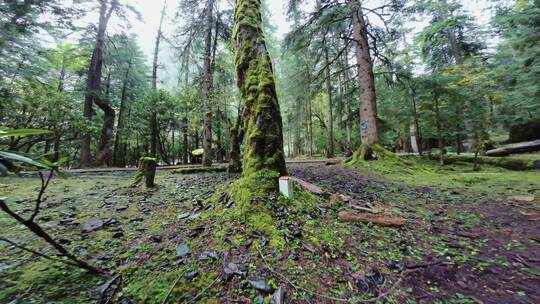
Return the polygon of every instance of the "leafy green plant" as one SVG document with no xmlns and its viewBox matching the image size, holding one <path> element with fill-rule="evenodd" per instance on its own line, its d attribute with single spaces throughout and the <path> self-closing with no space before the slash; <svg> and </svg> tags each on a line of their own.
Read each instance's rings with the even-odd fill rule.
<svg viewBox="0 0 540 304">
<path fill-rule="evenodd" d="M 48 170 L 46 177 L 40 170 L 38 173 L 41 180 L 41 186 L 31 215 L 26 219 L 11 209 L 7 204 L 5 198 L 0 198 L 0 209 L 32 232 L 36 235 L 44 240 L 68 260 L 58 260 L 66 264 L 82 268 L 92 273 L 104 273 L 101 269 L 96 268 L 81 260 L 72 254 L 58 242 L 53 239 L 35 220 L 40 211 L 44 193 L 49 185 L 51 180 L 55 173 L 60 174 L 59 167 L 68 159 L 62 158 L 56 162 L 52 162 L 44 159 L 40 162 L 24 156 L 15 153 L 0 151 L 0 170 L 4 167 L 6 173 L 16 167 L 10 162 L 16 162 L 21 164 L 22 166 Z M 35 135 L 49 133 L 45 130 L 31 129 L 24 129 L 12 130 L 5 128 L 0 128 L 0 137 L 23 136 Z M 26 247 L 6 238 L 0 237 L 0 240 L 18 248 L 47 259 L 52 260 L 57 260 L 56 258 L 48 256 Z"/>
</svg>

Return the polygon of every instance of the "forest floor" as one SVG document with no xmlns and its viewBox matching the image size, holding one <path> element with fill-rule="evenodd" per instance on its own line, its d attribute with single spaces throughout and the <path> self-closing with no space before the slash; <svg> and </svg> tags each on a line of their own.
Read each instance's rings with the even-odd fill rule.
<svg viewBox="0 0 540 304">
<path fill-rule="evenodd" d="M 488 167 L 479 172 L 472 172 L 470 166 L 458 164 L 441 168 L 434 162 L 423 160 L 409 166 L 372 162 L 357 168 L 311 163 L 288 164 L 290 174 L 319 186 L 328 192 L 345 194 L 360 204 L 372 206 L 382 214 L 404 217 L 408 222 L 401 228 L 380 227 L 369 224 L 340 223 L 337 218 L 338 211 L 351 210 L 346 203 L 305 193 L 295 188 L 300 198 L 289 204 L 283 197 L 267 199 L 278 233 L 271 236 L 255 232 L 240 222 L 221 221 L 222 212 L 236 207 L 219 193 L 222 187 L 239 176 L 224 173 L 176 174 L 171 171 L 159 171 L 156 180 L 159 186 L 151 191 L 129 188 L 134 172 L 114 172 L 73 175 L 67 179 L 54 179 L 47 193 L 43 210 L 37 220 L 48 231 L 72 251 L 95 265 L 111 270 L 111 278 L 97 277 L 63 264 L 42 259 L 0 242 L 0 303 L 266 303 L 282 289 L 287 303 L 540 303 L 540 173 L 536 171 L 518 172 Z M 37 178 L 4 178 L 0 183 L 0 191 L 11 207 L 19 212 L 30 212 L 39 184 Z M 4 214 L 0 214 L 0 236 L 53 256 L 53 250 Z"/>
</svg>

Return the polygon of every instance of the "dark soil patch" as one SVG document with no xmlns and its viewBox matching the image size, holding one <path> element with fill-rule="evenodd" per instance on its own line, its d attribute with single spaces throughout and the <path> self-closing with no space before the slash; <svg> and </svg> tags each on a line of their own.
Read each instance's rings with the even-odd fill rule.
<svg viewBox="0 0 540 304">
<path fill-rule="evenodd" d="M 413 188 L 379 179 L 374 180 L 361 173 L 337 166 L 311 165 L 309 166 L 290 166 L 291 175 L 301 178 L 335 192 L 339 192 L 360 200 L 375 201 L 385 200 L 392 205 L 401 204 L 401 208 L 408 208 L 413 211 L 427 212 L 428 221 L 416 222 L 408 227 L 416 236 L 427 232 L 434 242 L 429 245 L 418 241 L 417 246 L 424 246 L 432 252 L 423 257 L 427 264 L 431 261 L 439 259 L 445 263 L 405 271 L 402 276 L 403 287 L 411 290 L 410 296 L 420 303 L 432 303 L 438 300 L 461 302 L 465 298 L 481 303 L 540 303 L 540 215 L 540 207 L 531 203 L 519 203 L 508 201 L 504 197 L 500 200 L 485 200 L 482 194 L 440 190 L 431 188 Z M 423 200 L 427 203 L 418 205 L 410 202 L 418 202 Z"/>
</svg>

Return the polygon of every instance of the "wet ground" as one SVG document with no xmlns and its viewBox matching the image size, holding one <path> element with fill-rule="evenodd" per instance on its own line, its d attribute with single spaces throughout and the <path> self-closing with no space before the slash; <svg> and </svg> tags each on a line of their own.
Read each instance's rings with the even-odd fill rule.
<svg viewBox="0 0 540 304">
<path fill-rule="evenodd" d="M 448 295 L 461 294 L 478 303 L 540 303 L 540 205 L 536 203 L 514 201 L 504 197 L 497 199 L 487 198 L 482 194 L 432 188 L 413 188 L 400 184 L 396 190 L 389 187 L 391 183 L 383 178 L 375 178 L 337 166 L 312 165 L 294 166 L 290 167 L 290 174 L 335 192 L 343 193 L 363 202 L 376 202 L 385 198 L 396 201 L 389 203 L 404 210 L 409 221 L 408 228 L 415 233 L 427 233 L 442 244 L 426 244 L 419 241 L 416 245 L 429 247 L 432 252 L 426 255 L 423 262 L 417 263 L 415 268 L 406 270 L 401 277 L 403 288 L 411 288 L 410 296 L 420 303 L 432 303 L 438 300 L 449 301 Z M 462 259 L 448 259 L 448 256 L 463 254 Z M 425 215 L 419 215 L 420 207 Z"/>
<path fill-rule="evenodd" d="M 346 205 L 315 198 L 306 213 L 289 216 L 295 209 L 275 209 L 286 240 L 284 250 L 271 249 L 263 235 L 246 235 L 244 225 L 230 224 L 239 234 L 224 234 L 225 244 L 217 244 L 216 240 L 226 227 L 216 226 L 199 211 L 216 207 L 203 202 L 238 176 L 224 173 L 183 175 L 161 172 L 157 175 L 158 187 L 150 192 L 129 188 L 133 174 L 122 172 L 74 176 L 66 180 L 54 179 L 37 222 L 73 252 L 96 265 L 121 274 L 121 281 L 115 281 L 105 294 L 95 289 L 110 280 L 90 276 L 79 270 L 39 258 L 0 242 L 0 303 L 162 303 L 168 291 L 172 290 L 169 303 L 256 303 L 267 300 L 280 286 L 284 291 L 285 303 L 385 302 L 390 303 L 540 303 L 540 203 L 511 200 L 499 193 L 474 193 L 466 189 L 413 187 L 370 174 L 337 166 L 305 164 L 288 164 L 291 175 L 321 186 L 326 191 L 348 195 L 361 205 L 378 207 L 385 214 L 404 217 L 408 222 L 403 229 L 387 228 L 363 224 L 348 224 L 337 222 L 337 211 L 347 209 Z M 38 184 L 36 178 L 11 178 L 2 181 L 1 191 L 13 208 L 22 214 L 30 212 Z M 18 226 L 4 214 L 0 214 L 1 235 L 49 255 L 55 254 L 47 245 Z M 238 275 L 226 273 L 229 262 L 239 266 Z M 253 282 L 269 284 L 271 291 L 256 290 Z M 255 244 L 259 244 L 267 260 L 263 260 Z M 253 281 L 254 276 L 264 282 Z"/>
</svg>

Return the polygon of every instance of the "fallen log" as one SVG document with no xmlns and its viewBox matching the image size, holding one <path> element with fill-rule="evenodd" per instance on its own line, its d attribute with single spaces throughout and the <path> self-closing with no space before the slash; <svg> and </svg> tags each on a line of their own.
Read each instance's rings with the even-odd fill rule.
<svg viewBox="0 0 540 304">
<path fill-rule="evenodd" d="M 372 223 L 380 226 L 387 227 L 400 227 L 404 226 L 406 222 L 403 218 L 399 217 L 383 216 L 377 216 L 369 214 L 361 213 L 355 213 L 344 211 L 338 212 L 338 217 L 341 222 L 355 222 Z"/>
<path fill-rule="evenodd" d="M 314 194 L 319 195 L 324 195 L 325 193 L 325 191 L 321 188 L 318 186 L 300 179 L 299 178 L 291 177 L 292 180 L 296 182 L 304 189 Z"/>
<path fill-rule="evenodd" d="M 518 159 L 510 157 L 502 157 L 482 156 L 478 156 L 478 160 L 480 164 L 485 164 L 510 170 L 514 170 L 519 171 L 529 170 L 540 169 L 535 166 L 535 161 L 527 159 Z M 450 164 L 458 162 L 465 162 L 474 163 L 475 159 L 475 156 L 459 155 L 451 154 L 442 155 L 445 163 L 446 164 Z M 432 154 L 427 157 L 434 160 L 439 160 L 440 156 L 439 154 Z"/>
<path fill-rule="evenodd" d="M 227 171 L 227 167 L 221 166 L 214 166 L 210 167 L 202 167 L 184 168 L 172 171 L 172 174 L 187 174 L 206 173 L 210 173 L 225 172 Z"/>
<path fill-rule="evenodd" d="M 328 160 L 330 161 L 326 161 L 325 164 L 326 166 L 330 166 L 340 164 L 342 163 L 342 160 Z"/>
<path fill-rule="evenodd" d="M 531 152 L 540 151 L 540 139 L 532 141 L 518 143 L 502 146 L 498 148 L 491 150 L 487 151 L 486 154 L 488 156 L 507 156 L 511 154 L 515 154 Z"/>
</svg>

